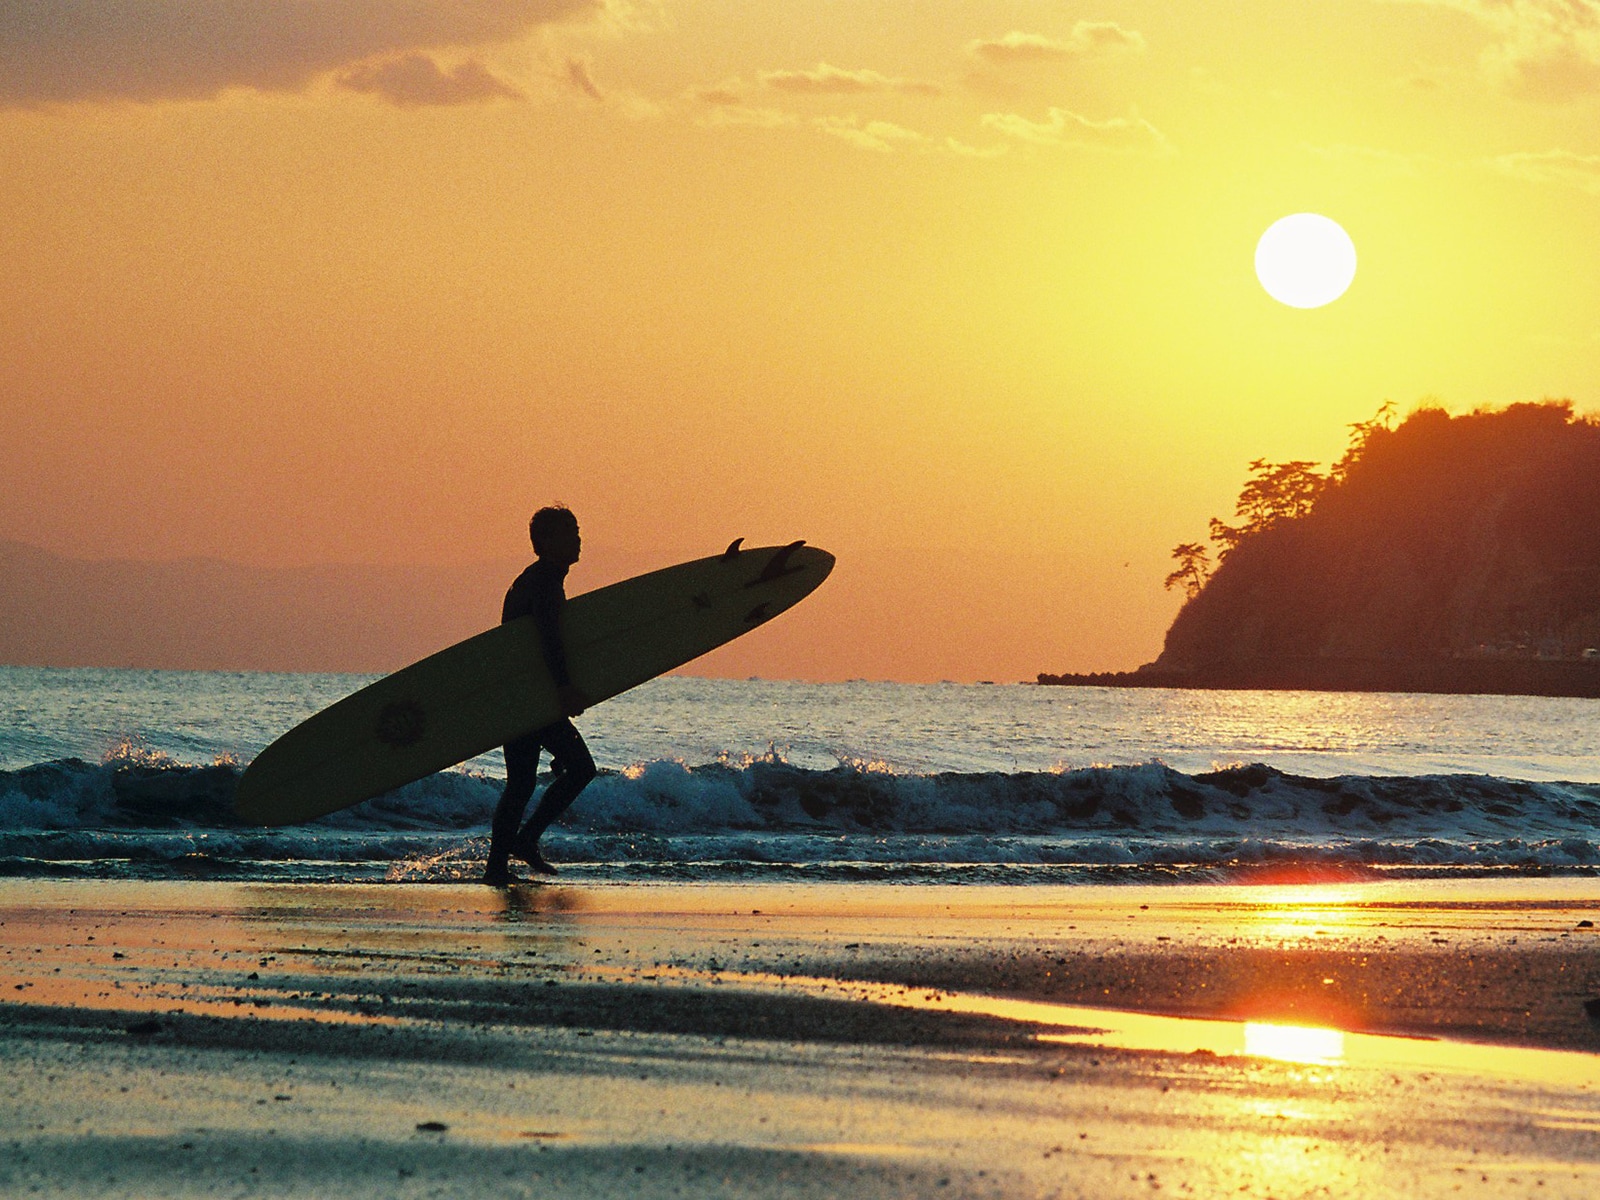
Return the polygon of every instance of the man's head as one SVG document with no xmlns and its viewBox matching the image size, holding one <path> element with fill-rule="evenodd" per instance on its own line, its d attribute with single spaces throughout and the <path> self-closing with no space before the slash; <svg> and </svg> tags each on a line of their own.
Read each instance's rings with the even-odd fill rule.
<svg viewBox="0 0 1600 1200">
<path fill-rule="evenodd" d="M 535 512 L 529 522 L 529 533 L 536 555 L 541 558 L 570 565 L 578 561 L 581 550 L 581 539 L 577 520 L 572 511 L 561 505 L 543 507 Z"/>
</svg>

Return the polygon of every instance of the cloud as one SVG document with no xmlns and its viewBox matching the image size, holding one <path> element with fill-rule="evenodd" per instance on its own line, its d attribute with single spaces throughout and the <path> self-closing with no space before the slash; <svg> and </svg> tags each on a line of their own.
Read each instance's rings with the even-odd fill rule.
<svg viewBox="0 0 1600 1200">
<path fill-rule="evenodd" d="M 593 80 L 590 61 L 582 57 L 572 56 L 567 59 L 566 68 L 567 80 L 578 90 L 596 101 L 602 101 L 606 98 Z"/>
<path fill-rule="evenodd" d="M 990 113 L 981 118 L 984 125 L 1020 142 L 1042 146 L 1087 148 L 1124 153 L 1138 153 L 1165 156 L 1176 152 L 1169 139 L 1147 120 L 1137 116 L 1096 121 L 1064 109 L 1051 107 L 1045 121 L 1039 123 L 1012 113 Z"/>
<path fill-rule="evenodd" d="M 747 106 L 736 103 L 714 103 L 701 123 L 708 126 L 774 129 L 810 130 L 842 140 L 859 148 L 885 153 L 904 148 L 936 149 L 934 140 L 923 134 L 889 122 L 874 120 L 864 121 L 857 116 L 806 118 L 782 110 Z"/>
<path fill-rule="evenodd" d="M 521 99 L 523 93 L 496 77 L 479 61 L 471 59 L 446 70 L 429 56 L 419 52 L 380 62 L 360 64 L 337 76 L 338 85 L 349 90 L 372 94 L 401 107 L 454 105 L 500 98 Z"/>
<path fill-rule="evenodd" d="M 1073 56 L 1072 47 L 1067 43 L 1041 35 L 1014 31 L 999 39 L 976 41 L 969 44 L 969 53 L 995 65 L 1059 61 Z"/>
<path fill-rule="evenodd" d="M 1600 46 L 1587 38 L 1580 42 L 1532 46 L 1509 44 L 1488 56 L 1486 63 L 1491 74 L 1498 77 L 1507 90 L 1529 99 L 1551 103 L 1563 103 L 1600 92 Z"/>
<path fill-rule="evenodd" d="M 941 148 L 947 153 L 958 157 L 982 160 L 999 158 L 1010 152 L 1011 147 L 1005 143 L 998 143 L 983 147 L 977 147 L 953 137 L 946 137 Z"/>
<path fill-rule="evenodd" d="M 1098 53 L 1128 51 L 1141 53 L 1146 46 L 1140 33 L 1123 29 L 1114 22 L 1100 22 L 1080 21 L 1073 27 L 1072 36 L 1074 44 L 1083 47 L 1085 52 Z"/>
<path fill-rule="evenodd" d="M 795 115 L 778 109 L 748 106 L 736 103 L 714 105 L 702 124 L 713 126 L 727 126 L 765 129 L 790 128 L 800 125 L 800 120 Z"/>
<path fill-rule="evenodd" d="M 1425 169 L 1439 166 L 1439 160 L 1432 156 L 1343 143 L 1316 144 L 1302 143 L 1308 153 L 1323 159 L 1361 163 L 1392 175 L 1411 177 L 1419 177 Z"/>
<path fill-rule="evenodd" d="M 690 98 L 712 106 L 735 106 L 741 104 L 743 99 L 739 83 L 735 82 L 692 89 L 688 94 Z"/>
<path fill-rule="evenodd" d="M 446 72 L 434 62 L 435 79 L 425 85 L 428 65 L 414 61 L 428 51 L 462 50 L 517 41 L 537 26 L 598 14 L 605 0 L 127 0 L 7 0 L 0 4 L 0 106 L 76 101 L 202 99 L 239 87 L 268 91 L 298 91 L 333 71 L 374 82 L 373 91 L 394 98 L 379 81 L 409 79 L 411 88 L 432 86 L 452 104 L 471 89 L 498 96 L 506 86 L 473 61 Z M 424 103 L 404 82 L 395 85 L 415 103 Z"/>
<path fill-rule="evenodd" d="M 855 116 L 818 118 L 811 123 L 812 127 L 822 133 L 842 139 L 861 148 L 887 153 L 901 147 L 925 147 L 933 143 L 927 136 L 886 121 L 862 121 Z"/>
<path fill-rule="evenodd" d="M 1122 28 L 1114 22 L 1079 21 L 1066 39 L 1054 39 L 1042 34 L 1014 31 L 998 39 L 969 42 L 968 53 L 994 66 L 1008 66 L 1072 60 L 1118 53 L 1141 53 L 1146 46 L 1142 35 Z"/>
<path fill-rule="evenodd" d="M 760 73 L 758 77 L 763 86 L 785 93 L 803 95 L 843 95 L 890 91 L 920 95 L 938 95 L 943 92 L 937 85 L 921 81 L 889 77 L 872 70 L 847 70 L 820 63 L 815 69 L 807 71 L 770 71 Z"/>
<path fill-rule="evenodd" d="M 1507 91 L 1528 99 L 1551 103 L 1566 102 L 1600 92 L 1600 0 L 1390 0 L 1401 3 L 1425 4 L 1466 13 L 1495 32 L 1498 40 L 1483 56 L 1482 65 L 1487 75 Z"/>
<path fill-rule="evenodd" d="M 1493 157 L 1465 160 L 1439 158 L 1428 154 L 1398 152 L 1343 144 L 1317 145 L 1306 143 L 1303 147 L 1307 152 L 1320 157 L 1359 162 L 1394 174 L 1415 177 L 1442 170 L 1487 170 L 1529 183 L 1572 188 L 1590 195 L 1600 195 L 1600 155 L 1587 155 L 1560 149 L 1537 152 L 1515 152 Z"/>
<path fill-rule="evenodd" d="M 1562 150 L 1552 150 L 1538 153 L 1513 153 L 1486 160 L 1486 165 L 1502 174 L 1536 183 L 1551 183 L 1575 188 L 1591 195 L 1600 195 L 1600 155 L 1584 155 Z"/>
</svg>

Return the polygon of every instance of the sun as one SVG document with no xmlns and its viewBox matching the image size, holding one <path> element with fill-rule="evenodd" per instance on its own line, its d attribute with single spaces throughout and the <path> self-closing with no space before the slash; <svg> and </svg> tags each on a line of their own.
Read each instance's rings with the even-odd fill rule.
<svg viewBox="0 0 1600 1200">
<path fill-rule="evenodd" d="M 1352 283 L 1358 265 L 1354 243 L 1339 223 L 1319 214 L 1304 212 L 1283 217 L 1271 225 L 1260 238 L 1254 255 L 1257 276 L 1267 293 L 1285 305 L 1305 309 L 1321 307 L 1341 297 Z"/>
</svg>

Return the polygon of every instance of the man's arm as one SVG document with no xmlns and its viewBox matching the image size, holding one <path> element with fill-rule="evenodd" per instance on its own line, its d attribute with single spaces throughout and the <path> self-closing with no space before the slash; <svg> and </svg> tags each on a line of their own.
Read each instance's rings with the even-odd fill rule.
<svg viewBox="0 0 1600 1200">
<path fill-rule="evenodd" d="M 536 595 L 533 615 L 544 653 L 565 716 L 580 715 L 588 705 L 588 699 L 571 682 L 562 636 L 561 620 L 565 599 L 558 586 L 542 587 Z"/>
<path fill-rule="evenodd" d="M 571 682 L 561 635 L 561 615 L 565 599 L 557 588 L 547 586 L 539 589 L 535 599 L 533 615 L 547 664 L 558 689 L 570 686 Z"/>
</svg>

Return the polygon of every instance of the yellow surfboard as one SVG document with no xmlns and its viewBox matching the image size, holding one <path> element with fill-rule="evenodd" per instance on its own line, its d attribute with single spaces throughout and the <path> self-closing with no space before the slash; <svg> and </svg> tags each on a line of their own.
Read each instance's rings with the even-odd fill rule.
<svg viewBox="0 0 1600 1200">
<path fill-rule="evenodd" d="M 261 751 L 242 776 L 234 803 L 239 817 L 274 826 L 307 821 L 355 804 L 458 763 L 558 719 L 561 712 L 532 617 L 523 617 L 465 640 L 367 686 L 302 722 Z M 737 540 L 725 553 L 652 572 L 571 598 L 563 618 L 571 681 L 595 704 L 677 667 L 753 629 L 803 599 L 826 579 L 834 564 L 833 555 L 802 543 L 743 550 Z"/>
</svg>

